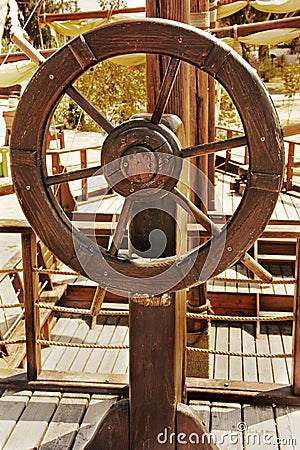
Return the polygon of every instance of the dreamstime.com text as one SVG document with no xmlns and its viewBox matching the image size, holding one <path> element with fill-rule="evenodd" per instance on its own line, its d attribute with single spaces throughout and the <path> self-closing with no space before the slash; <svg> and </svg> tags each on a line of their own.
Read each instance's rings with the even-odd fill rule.
<svg viewBox="0 0 300 450">
<path fill-rule="evenodd" d="M 292 446 L 296 447 L 297 442 L 295 438 L 289 437 L 287 438 L 274 436 L 274 434 L 267 432 L 260 434 L 253 432 L 247 431 L 246 427 L 244 428 L 237 426 L 238 431 L 232 431 L 216 433 L 204 433 L 201 435 L 194 433 L 187 434 L 182 432 L 178 433 L 170 433 L 167 428 L 157 435 L 157 441 L 159 445 L 171 444 L 190 445 L 192 444 L 197 445 L 201 444 L 232 445 L 236 445 L 240 442 L 243 441 L 245 445 L 260 447 L 269 445 L 272 446 L 276 445 L 285 446 Z"/>
</svg>

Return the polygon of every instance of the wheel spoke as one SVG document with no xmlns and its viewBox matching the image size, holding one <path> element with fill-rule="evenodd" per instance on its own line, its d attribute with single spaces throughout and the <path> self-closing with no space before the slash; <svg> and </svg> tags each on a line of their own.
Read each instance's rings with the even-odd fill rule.
<svg viewBox="0 0 300 450">
<path fill-rule="evenodd" d="M 180 60 L 176 58 L 171 58 L 161 86 L 158 98 L 151 118 L 151 122 L 155 124 L 159 123 L 161 119 L 168 101 L 180 66 Z"/>
<path fill-rule="evenodd" d="M 208 154 L 212 154 L 221 151 L 230 149 L 247 145 L 247 140 L 245 135 L 240 137 L 233 138 L 220 141 L 216 141 L 189 147 L 182 149 L 182 158 L 186 158 L 198 156 L 202 156 Z"/>
<path fill-rule="evenodd" d="M 260 280 L 266 283 L 272 282 L 273 278 L 272 274 L 267 271 L 266 269 L 247 253 L 244 253 L 240 258 L 240 262 L 246 267 L 253 273 L 257 276 L 258 276 Z"/>
<path fill-rule="evenodd" d="M 94 120 L 99 125 L 109 134 L 115 127 L 108 121 L 106 117 L 99 112 L 77 89 L 70 85 L 66 90 L 67 94 Z"/>
<path fill-rule="evenodd" d="M 102 175 L 103 173 L 102 166 L 96 166 L 92 167 L 86 168 L 80 170 L 68 172 L 64 172 L 56 175 L 47 176 L 46 181 L 47 186 L 50 186 L 64 183 L 81 179 L 88 178 L 96 174 L 98 175 Z"/>
<path fill-rule="evenodd" d="M 133 202 L 127 198 L 126 198 L 124 202 L 123 207 L 118 220 L 114 235 L 111 242 L 110 246 L 108 250 L 111 256 L 117 256 L 120 247 L 125 233 L 126 228 L 132 209 Z M 99 313 L 106 294 L 107 289 L 100 286 L 98 286 L 95 292 L 90 310 L 91 318 L 91 328 L 95 327 L 97 317 Z"/>
<path fill-rule="evenodd" d="M 189 213 L 193 214 L 197 222 L 201 225 L 214 236 L 216 236 L 220 233 L 220 229 L 216 226 L 212 220 L 210 219 L 198 208 L 184 195 L 175 187 L 172 192 L 176 195 L 178 199 L 181 206 Z M 269 272 L 254 259 L 246 252 L 240 258 L 240 262 L 264 282 L 268 282 L 272 281 L 273 277 Z"/>
<path fill-rule="evenodd" d="M 211 219 L 196 206 L 183 194 L 175 187 L 172 191 L 176 196 L 179 201 L 179 203 L 186 211 L 194 216 L 197 222 L 201 225 L 214 236 L 218 235 L 220 231 L 219 229 Z"/>
<path fill-rule="evenodd" d="M 122 241 L 131 212 L 133 204 L 131 200 L 127 197 L 124 202 L 123 207 L 118 220 L 114 235 L 112 239 L 111 244 L 109 249 L 109 253 L 113 256 L 117 256 Z"/>
</svg>

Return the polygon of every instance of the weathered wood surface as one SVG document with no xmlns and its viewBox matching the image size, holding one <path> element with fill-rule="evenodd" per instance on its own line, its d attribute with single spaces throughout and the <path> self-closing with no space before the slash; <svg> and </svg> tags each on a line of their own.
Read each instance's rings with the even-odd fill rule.
<svg viewBox="0 0 300 450">
<path fill-rule="evenodd" d="M 241 325 L 218 322 L 212 325 L 210 340 L 210 349 L 240 351 L 249 353 L 264 352 L 269 354 L 274 353 L 290 353 L 292 345 L 291 324 L 270 325 L 262 324 L 260 337 L 255 338 L 255 323 L 246 323 Z M 253 382 L 257 381 L 271 383 L 287 384 L 291 382 L 291 358 L 281 359 L 271 358 L 239 357 L 215 355 L 211 360 L 210 377 L 217 379 L 227 379 L 240 381 Z M 42 364 L 43 370 L 57 370 L 58 364 L 64 364 L 73 372 L 82 371 L 87 374 L 98 373 L 108 373 L 103 370 L 107 369 L 116 374 L 126 374 L 128 370 L 128 350 L 78 349 L 76 355 L 71 362 L 68 358 L 69 350 L 63 347 L 49 347 L 42 349 Z M 73 319 L 61 318 L 53 328 L 51 338 L 63 342 L 68 342 L 72 339 L 81 342 L 86 342 L 108 344 L 127 344 L 128 335 L 127 320 L 122 318 L 113 318 L 109 319 L 99 318 L 95 329 L 90 331 L 86 334 L 87 327 L 84 321 L 80 328 L 78 320 Z"/>
<path fill-rule="evenodd" d="M 211 75 L 216 76 L 215 67 L 210 63 L 211 49 L 220 54 L 220 60 L 225 62 L 218 67 L 218 78 L 232 95 L 241 112 L 245 124 L 251 123 L 255 109 L 256 114 L 263 110 L 264 114 L 254 127 L 249 125 L 248 139 L 251 156 L 251 176 L 249 184 L 249 195 L 245 195 L 243 205 L 227 233 L 227 246 L 234 252 L 225 252 L 216 272 L 229 265 L 233 261 L 235 253 L 245 249 L 249 244 L 249 237 L 243 233 L 237 235 L 234 224 L 238 225 L 239 230 L 243 229 L 242 222 L 247 229 L 255 222 L 257 233 L 261 232 L 273 207 L 273 201 L 277 197 L 282 171 L 282 158 L 276 159 L 278 155 L 277 149 L 271 156 L 269 148 L 278 148 L 279 125 L 274 118 L 273 110 L 253 73 L 248 72 L 234 57 L 207 37 L 202 42 L 197 33 L 189 31 L 178 25 L 170 27 L 163 23 L 155 24 L 145 21 L 140 21 L 131 26 L 127 24 L 109 26 L 87 34 L 84 43 L 78 40 L 73 41 L 71 53 L 69 47 L 59 51 L 43 65 L 54 76 L 52 86 L 46 91 L 39 88 L 38 84 L 43 82 L 42 77 L 35 77 L 32 82 L 32 90 L 44 94 L 37 99 L 44 114 L 25 122 L 21 120 L 23 96 L 18 109 L 19 119 L 15 122 L 29 129 L 24 134 L 20 127 L 15 129 L 15 139 L 12 146 L 14 180 L 19 180 L 19 194 L 26 192 L 24 204 L 31 221 L 38 230 L 40 223 L 52 223 L 49 230 L 39 230 L 43 240 L 62 259 L 71 260 L 74 270 L 80 270 L 80 265 L 74 250 L 74 242 L 81 246 L 81 238 L 86 243 L 80 247 L 83 251 L 82 259 L 88 261 L 89 275 L 101 283 L 114 285 L 119 281 L 112 276 L 103 280 L 103 268 L 96 250 L 91 259 L 86 240 L 81 234 L 70 236 L 70 227 L 48 196 L 44 176 L 37 167 L 35 149 L 41 148 L 43 130 L 52 109 L 50 105 L 61 93 L 62 86 L 98 61 L 99 58 L 112 56 L 111 47 L 114 54 L 121 54 L 124 41 L 128 44 L 126 52 L 130 51 L 130 42 L 134 43 L 131 51 L 152 52 L 154 35 L 158 51 L 172 56 L 182 58 L 182 42 L 190 42 L 189 51 L 184 57 L 199 67 L 204 67 Z M 135 267 L 132 263 L 130 269 L 131 275 L 141 277 L 154 275 L 166 269 L 158 264 Z M 207 255 L 208 247 L 204 246 L 197 261 L 196 273 L 200 272 Z M 113 265 L 119 271 L 127 273 L 128 265 L 114 259 Z M 65 72 L 57 72 L 56 60 L 63 57 L 65 61 Z M 94 110 L 82 98 L 77 96 L 78 102 L 94 116 Z M 32 142 L 32 134 L 29 130 L 33 126 L 41 130 L 36 142 Z M 192 276 L 175 287 L 180 288 L 194 283 L 196 277 Z M 134 292 L 135 287 L 128 282 L 118 287 Z M 141 290 L 151 290 L 151 286 L 141 278 Z M 107 47 L 107 34 L 114 45 Z M 252 203 L 264 205 L 253 210 Z M 156 36 L 163 34 L 165 38 L 157 41 Z M 249 89 L 245 90 L 243 86 L 252 86 L 254 90 Z M 265 107 L 261 107 L 262 97 L 265 102 Z M 136 39 L 142 33 L 145 39 Z M 269 175 L 262 177 L 257 173 L 264 173 Z M 50 215 L 45 216 L 45 211 L 51 211 Z M 181 38 L 173 40 L 177 33 Z M 23 171 L 22 164 L 29 168 Z M 199 54 L 204 59 L 199 62 Z M 59 244 L 54 244 L 57 240 L 59 235 Z M 264 127 L 264 123 L 268 123 L 268 128 Z M 270 122 L 273 129 L 270 134 Z M 249 101 L 249 109 L 245 106 Z M 127 34 L 129 39 L 123 39 Z M 30 102 L 35 97 L 31 95 Z M 37 224 L 37 214 L 40 218 Z M 122 34 L 122 41 L 118 42 Z M 257 223 L 261 225 L 258 230 Z M 243 84 L 239 85 L 242 78 Z"/>
<path fill-rule="evenodd" d="M 117 397 L 82 394 L 38 392 L 30 390 L 22 391 L 7 391 L 1 392 L 0 403 L 0 442 L 1 448 L 8 450 L 36 448 L 67 450 L 81 450 L 87 445 L 94 431 Z M 297 448 L 300 437 L 299 428 L 300 407 L 282 405 L 266 406 L 256 406 L 247 404 L 200 401 L 192 401 L 191 406 L 198 419 L 203 421 L 209 432 L 203 439 L 204 445 L 208 442 L 214 443 L 222 450 L 267 448 L 271 446 L 276 450 L 283 448 L 293 449 Z M 188 432 L 187 436 L 180 436 L 180 440 L 186 440 L 190 437 Z M 191 433 L 191 439 L 196 443 L 197 436 Z M 188 448 L 186 443 L 181 448 Z M 198 440 L 201 444 L 201 434 Z M 160 438 L 165 439 L 164 433 Z M 125 443 L 123 438 L 120 443 Z M 111 448 L 106 445 L 105 449 Z"/>
</svg>

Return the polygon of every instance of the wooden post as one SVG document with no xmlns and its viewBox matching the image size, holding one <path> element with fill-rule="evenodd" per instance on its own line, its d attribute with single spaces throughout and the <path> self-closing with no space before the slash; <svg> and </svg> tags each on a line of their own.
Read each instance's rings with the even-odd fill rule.
<svg viewBox="0 0 300 450">
<path fill-rule="evenodd" d="M 87 150 L 85 149 L 81 149 L 80 152 L 80 169 L 87 168 Z M 82 179 L 81 181 L 82 199 L 83 201 L 88 199 L 88 184 L 87 179 Z"/>
<path fill-rule="evenodd" d="M 190 75 L 190 108 L 191 114 L 190 145 L 196 145 L 206 143 L 211 139 L 213 142 L 212 134 L 214 131 L 214 116 L 210 119 L 211 108 L 209 108 L 209 88 L 212 88 L 212 82 L 209 81 L 209 76 L 201 70 L 195 68 L 191 68 Z M 207 155 L 199 157 L 193 158 L 193 164 L 205 175 L 200 179 L 197 175 L 191 177 L 191 199 L 205 214 L 209 205 L 209 201 L 212 197 L 209 193 L 209 177 L 214 178 L 214 170 L 212 174 L 208 163 L 213 164 L 214 160 Z M 208 29 L 210 25 L 209 0 L 191 0 L 190 6 L 191 18 L 191 24 L 202 29 Z M 202 321 L 188 320 L 188 344 L 194 346 L 208 348 L 208 325 L 207 321 Z M 188 354 L 187 365 L 187 372 L 189 376 L 207 377 L 209 369 L 209 355 L 193 353 Z M 197 308 L 202 307 L 207 304 L 207 289 L 206 282 L 189 290 L 188 299 L 188 309 L 192 311 L 198 311 Z M 201 195 L 201 200 L 198 196 L 199 192 Z"/>
<path fill-rule="evenodd" d="M 181 120 L 185 129 L 185 136 L 188 136 L 190 126 L 189 103 L 189 91 L 188 66 L 182 63 L 171 93 L 165 112 L 177 115 Z M 146 17 L 162 18 L 179 21 L 187 24 L 189 20 L 189 0 L 146 0 Z M 166 58 L 162 58 L 156 55 L 147 55 L 147 107 L 149 112 L 153 111 L 159 92 L 162 81 L 168 62 Z"/>
<path fill-rule="evenodd" d="M 27 357 L 27 375 L 29 380 L 36 380 L 41 371 L 41 345 L 37 343 L 37 339 L 40 339 L 40 327 L 38 301 L 38 278 L 37 274 L 34 270 L 37 266 L 37 252 L 36 237 L 33 232 L 22 233 L 22 248 L 23 270 L 24 294 L 25 316 L 26 337 Z"/>
<path fill-rule="evenodd" d="M 294 315 L 293 338 L 293 351 L 294 355 L 293 364 L 293 391 L 295 395 L 300 395 L 300 239 L 297 239 L 296 254 L 296 261 L 295 278 L 296 286 L 295 284 L 294 311 Z"/>
<path fill-rule="evenodd" d="M 208 138 L 209 142 L 216 140 L 216 125 L 215 104 L 216 100 L 215 89 L 215 79 L 209 75 L 208 80 Z M 213 187 L 215 186 L 215 163 L 216 155 L 211 153 L 208 157 L 208 178 L 210 182 Z M 217 14 L 217 0 L 209 0 L 210 22 L 210 28 L 214 28 L 216 26 Z M 208 189 L 208 210 L 215 210 L 215 189 Z"/>
<path fill-rule="evenodd" d="M 160 437 L 166 434 L 169 436 L 176 432 L 176 418 L 177 404 L 182 401 L 185 381 L 185 350 L 186 344 L 185 295 L 173 294 L 149 298 L 131 299 L 130 308 L 130 450 L 154 449 L 158 447 Z M 189 112 L 188 108 L 189 88 L 186 65 L 182 63 L 165 110 L 180 117 L 184 125 L 186 131 L 189 126 Z M 146 12 L 148 17 L 157 17 L 170 19 L 186 22 L 189 12 L 189 2 L 181 0 L 146 0 Z M 156 56 L 148 56 L 147 61 L 147 78 L 148 110 L 153 111 L 168 62 L 168 58 L 160 58 Z M 152 211 L 151 225 L 162 230 L 167 239 L 167 245 L 163 256 L 170 256 L 176 252 L 176 226 L 173 213 L 169 214 L 164 211 L 169 209 L 168 205 L 162 210 L 157 209 L 154 216 Z M 138 249 L 144 246 L 144 224 L 149 223 L 150 210 L 139 216 L 139 220 L 135 220 L 131 228 L 131 244 Z M 176 449 L 176 440 L 167 441 L 163 446 L 168 450 Z M 170 215 L 172 220 L 170 225 Z"/>
<path fill-rule="evenodd" d="M 196 145 L 208 142 L 208 75 L 198 69 L 192 69 L 191 74 L 190 116 L 191 124 L 190 137 L 191 145 Z M 208 173 L 208 154 L 200 157 L 195 158 L 194 162 L 198 168 L 206 176 L 200 179 L 197 177 L 192 182 L 192 188 L 194 192 L 192 200 L 200 207 L 202 211 L 206 212 L 208 201 L 208 185 L 207 181 Z M 208 0 L 191 0 L 191 5 L 190 3 L 192 24 L 194 23 L 200 28 L 205 29 L 209 28 L 209 4 Z M 196 192 L 201 193 L 201 199 L 198 198 Z M 194 18 L 197 17 L 197 22 Z"/>
<path fill-rule="evenodd" d="M 185 327 L 185 302 L 183 298 L 175 302 L 175 295 L 164 295 L 160 297 L 146 298 L 132 298 L 130 304 L 130 450 L 151 450 L 157 448 L 166 435 L 170 438 L 176 431 L 176 417 L 177 403 L 182 401 L 184 381 Z M 176 443 L 169 440 L 162 447 L 169 450 L 174 450 Z"/>
</svg>

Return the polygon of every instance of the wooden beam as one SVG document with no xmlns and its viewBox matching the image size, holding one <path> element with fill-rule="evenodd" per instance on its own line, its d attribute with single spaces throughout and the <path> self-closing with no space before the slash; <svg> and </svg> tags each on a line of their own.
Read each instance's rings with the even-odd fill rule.
<svg viewBox="0 0 300 450">
<path fill-rule="evenodd" d="M 146 299 L 145 304 L 139 303 L 142 299 L 131 299 L 130 306 L 130 434 L 130 450 L 153 449 L 157 447 L 157 436 L 166 428 L 169 433 L 176 433 L 176 404 L 182 401 L 184 377 L 185 333 L 185 299 L 175 300 L 175 295 L 165 296 Z M 173 445 L 167 444 L 163 446 L 168 450 L 175 449 Z M 158 322 L 164 325 L 157 327 Z"/>
<path fill-rule="evenodd" d="M 201 378 L 187 378 L 187 395 L 189 400 L 193 399 L 237 403 L 237 402 L 255 404 L 265 404 L 300 405 L 300 397 L 293 395 L 292 389 L 291 385 L 273 383 L 253 382 L 236 381 L 226 380 L 216 380 Z"/>
<path fill-rule="evenodd" d="M 36 236 L 32 231 L 31 233 L 22 234 L 22 249 L 23 271 L 24 295 L 25 314 L 26 334 L 27 360 L 27 374 L 29 380 L 35 380 L 41 372 L 41 345 L 36 342 L 40 337 L 40 324 L 38 304 L 38 281 L 37 274 L 34 270 L 37 266 L 37 253 Z"/>
<path fill-rule="evenodd" d="M 67 13 L 45 14 L 39 15 L 39 23 L 44 24 L 50 23 L 56 21 L 61 21 L 82 20 L 102 18 L 108 18 L 113 15 L 122 14 L 133 14 L 146 12 L 144 7 L 136 7 L 134 8 L 128 8 L 109 10 L 105 10 L 103 11 L 99 10 Z"/>
<path fill-rule="evenodd" d="M 73 372 L 42 371 L 37 380 L 28 381 L 25 369 L 0 369 L 0 389 L 7 389 L 52 391 L 86 393 L 104 395 L 118 395 L 123 398 L 128 396 L 128 375 L 106 374 L 98 374 Z M 293 394 L 291 385 L 285 384 L 266 383 L 220 380 L 215 380 L 203 378 L 191 378 L 187 377 L 186 382 L 188 400 L 203 400 L 233 403 L 240 402 L 252 404 L 270 404 L 275 403 L 278 405 L 300 406 L 300 397 Z"/>
<path fill-rule="evenodd" d="M 189 140 L 191 145 L 199 145 L 208 142 L 209 134 L 208 126 L 209 122 L 208 87 L 208 75 L 204 72 L 194 67 L 190 67 L 190 118 Z M 190 200 L 205 213 L 207 213 L 208 205 L 208 176 L 209 172 L 208 163 L 208 155 L 193 158 L 191 162 L 196 166 L 203 176 L 199 177 L 195 170 L 192 170 L 190 175 L 191 179 Z M 206 282 L 190 289 L 188 300 L 188 307 L 197 307 L 205 305 L 207 301 L 207 291 Z M 197 13 L 205 18 L 209 17 L 209 0 L 191 0 L 190 5 L 190 12 L 194 14 Z M 204 326 L 204 322 L 194 321 L 189 321 L 189 327 L 194 331 L 199 330 Z M 209 28 L 210 24 L 208 19 L 203 21 L 201 28 Z"/>
<path fill-rule="evenodd" d="M 254 33 L 264 31 L 275 29 L 288 28 L 300 28 L 300 16 L 288 18 L 261 22 L 223 27 L 211 29 L 212 34 L 219 38 L 241 36 L 247 36 Z"/>
</svg>

